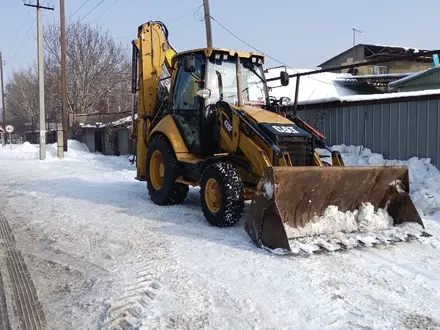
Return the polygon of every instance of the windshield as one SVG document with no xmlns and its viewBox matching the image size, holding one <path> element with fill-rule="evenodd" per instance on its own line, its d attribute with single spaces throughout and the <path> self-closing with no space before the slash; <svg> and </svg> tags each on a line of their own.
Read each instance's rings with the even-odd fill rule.
<svg viewBox="0 0 440 330">
<path fill-rule="evenodd" d="M 238 104 L 236 70 L 236 59 L 226 60 L 216 60 L 210 59 L 207 66 L 207 72 L 206 87 L 211 90 L 211 96 L 208 100 L 208 103 L 215 103 L 220 99 L 232 104 Z M 243 97 L 243 102 L 245 105 L 264 106 L 268 97 L 266 84 L 264 80 L 264 74 L 261 64 L 253 63 L 248 60 L 243 59 L 241 63 L 241 70 Z"/>
</svg>

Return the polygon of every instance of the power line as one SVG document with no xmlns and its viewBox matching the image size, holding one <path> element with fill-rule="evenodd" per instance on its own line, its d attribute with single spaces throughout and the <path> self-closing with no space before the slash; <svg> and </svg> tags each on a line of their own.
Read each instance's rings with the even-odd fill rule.
<svg viewBox="0 0 440 330">
<path fill-rule="evenodd" d="M 282 62 L 271 56 L 265 53 L 251 45 L 247 42 L 238 36 L 217 20 L 214 17 L 210 16 L 212 20 L 213 20 L 229 33 L 234 37 L 239 40 L 246 45 L 251 48 L 276 62 L 284 66 L 289 68 L 297 73 L 301 73 L 299 71 Z M 319 79 L 312 77 L 307 77 L 309 78 L 325 84 L 331 85 L 340 87 L 338 85 L 328 82 L 319 80 Z"/>
<path fill-rule="evenodd" d="M 33 28 L 36 21 L 36 16 L 33 21 L 22 42 L 14 53 L 6 62 L 7 63 L 13 59 L 21 48 L 22 48 L 25 43 L 28 39 L 30 35 L 30 33 L 32 29 Z"/>
<path fill-rule="evenodd" d="M 119 0 L 115 0 L 112 4 L 97 17 L 96 17 L 94 21 L 98 20 L 101 16 L 102 16 L 116 4 Z"/>
<path fill-rule="evenodd" d="M 203 7 L 203 5 L 201 5 L 184 14 L 180 16 L 175 19 L 171 20 L 170 23 L 175 22 L 191 14 L 193 14 L 194 15 L 199 9 Z"/>
<path fill-rule="evenodd" d="M 98 7 L 105 1 L 103 0 L 102 0 L 94 7 L 84 16 L 76 23 L 79 23 L 84 19 Z"/>
<path fill-rule="evenodd" d="M 12 43 L 9 47 L 10 48 L 14 45 L 20 34 L 27 20 L 27 18 L 28 18 L 31 11 L 31 8 L 29 8 L 28 12 L 22 24 L 18 33 L 15 37 Z"/>
<path fill-rule="evenodd" d="M 200 22 L 195 22 L 178 31 L 173 35 L 177 35 L 186 30 L 192 27 L 198 23 Z"/>
<path fill-rule="evenodd" d="M 172 22 L 176 21 L 192 13 L 193 14 L 193 18 L 195 22 L 177 31 L 175 35 L 177 35 L 186 30 L 194 26 L 198 23 L 203 21 L 204 20 L 203 15 L 201 18 L 196 17 L 197 14 L 200 13 L 199 9 L 203 7 L 203 5 L 201 5 L 191 10 L 193 11 L 188 12 L 185 14 L 170 22 Z"/>
<path fill-rule="evenodd" d="M 89 2 L 90 2 L 90 0 L 86 0 L 73 14 L 69 16 L 69 20 L 79 11 Z"/>
</svg>

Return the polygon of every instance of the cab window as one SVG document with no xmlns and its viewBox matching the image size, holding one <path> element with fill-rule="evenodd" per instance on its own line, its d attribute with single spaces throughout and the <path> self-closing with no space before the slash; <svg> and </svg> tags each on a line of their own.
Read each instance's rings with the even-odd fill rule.
<svg viewBox="0 0 440 330">
<path fill-rule="evenodd" d="M 194 76 L 202 77 L 202 62 L 200 57 L 196 55 L 196 71 L 192 74 L 183 70 L 183 61 L 180 61 L 179 70 L 174 92 L 173 103 L 173 109 L 182 110 L 197 110 L 199 106 L 199 99 L 197 93 L 199 87 Z"/>
</svg>

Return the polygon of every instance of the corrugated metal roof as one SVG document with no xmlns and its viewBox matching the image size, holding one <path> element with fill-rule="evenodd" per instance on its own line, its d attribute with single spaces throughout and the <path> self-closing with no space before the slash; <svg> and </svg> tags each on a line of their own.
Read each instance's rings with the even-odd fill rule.
<svg viewBox="0 0 440 330">
<path fill-rule="evenodd" d="M 403 78 L 390 83 L 388 86 L 391 88 L 394 88 L 399 87 L 410 82 L 414 82 L 414 80 L 422 78 L 437 72 L 440 71 L 440 66 L 436 66 L 431 68 L 427 70 L 412 74 Z"/>
</svg>

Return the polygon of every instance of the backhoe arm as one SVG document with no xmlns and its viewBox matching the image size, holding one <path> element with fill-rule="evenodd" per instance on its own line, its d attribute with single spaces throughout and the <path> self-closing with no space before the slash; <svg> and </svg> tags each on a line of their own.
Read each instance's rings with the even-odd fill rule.
<svg viewBox="0 0 440 330">
<path fill-rule="evenodd" d="M 141 25 L 138 29 L 138 37 L 133 42 L 132 84 L 133 101 L 133 121 L 132 136 L 136 141 L 136 145 L 137 179 L 142 181 L 145 177 L 147 146 L 153 120 L 161 109 L 158 105 L 162 101 L 158 99 L 159 87 L 164 86 L 163 81 L 168 78 L 171 71 L 171 59 L 176 53 L 168 41 L 168 31 L 163 23 L 156 21 L 151 21 Z M 137 120 L 134 119 L 137 112 Z"/>
</svg>

